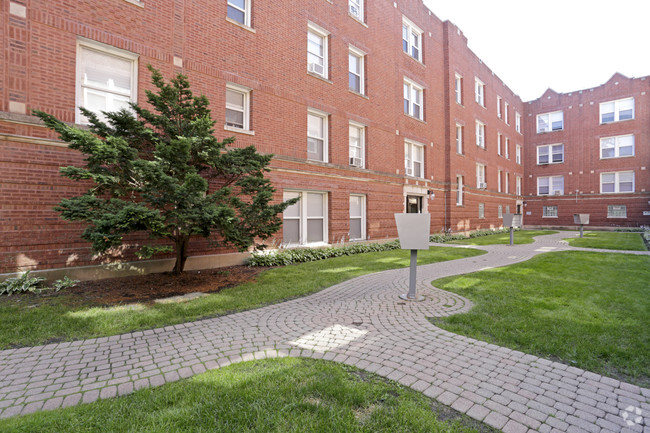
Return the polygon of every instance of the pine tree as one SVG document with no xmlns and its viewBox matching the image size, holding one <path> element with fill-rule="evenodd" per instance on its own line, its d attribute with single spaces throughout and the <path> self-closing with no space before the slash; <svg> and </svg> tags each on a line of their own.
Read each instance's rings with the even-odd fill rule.
<svg viewBox="0 0 650 433">
<path fill-rule="evenodd" d="M 280 229 L 282 221 L 278 214 L 296 200 L 271 205 L 274 189 L 265 177 L 272 155 L 262 155 L 253 147 L 232 148 L 234 137 L 218 141 L 213 134 L 215 122 L 211 118 L 206 96 L 193 96 L 187 77 L 179 74 L 167 84 L 160 72 L 149 66 L 157 92 L 145 91 L 153 111 L 131 103 L 131 109 L 102 113 L 105 120 L 81 107 L 82 113 L 90 122 L 88 130 L 68 125 L 41 111 L 34 112 L 72 148 L 85 155 L 85 167 L 68 166 L 60 169 L 62 175 L 76 181 L 90 182 L 91 186 L 83 195 L 62 200 L 56 209 L 63 219 L 88 223 L 81 237 L 90 242 L 94 251 L 103 252 L 123 244 L 125 235 L 140 232 L 148 233 L 150 241 L 141 246 L 136 254 L 141 258 L 148 258 L 158 253 L 175 252 L 174 274 L 183 273 L 191 239 L 198 236 L 210 239 L 213 246 L 226 245 L 244 251 L 253 245 L 264 248 L 255 241 L 267 239 Z"/>
</svg>

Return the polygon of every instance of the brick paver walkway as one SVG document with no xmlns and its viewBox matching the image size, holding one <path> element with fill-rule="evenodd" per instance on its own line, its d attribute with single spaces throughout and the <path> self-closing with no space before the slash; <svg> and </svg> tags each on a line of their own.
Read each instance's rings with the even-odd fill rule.
<svg viewBox="0 0 650 433">
<path fill-rule="evenodd" d="M 430 283 L 434 279 L 520 262 L 542 252 L 574 249 L 561 240 L 569 235 L 565 232 L 537 238 L 535 243 L 528 245 L 478 247 L 489 251 L 485 255 L 418 267 L 418 292 L 426 297 L 424 302 L 410 303 L 397 298 L 408 286 L 408 269 L 392 270 L 355 278 L 306 297 L 250 311 L 179 325 L 104 338 L 0 351 L 0 418 L 79 404 L 126 394 L 144 387 L 156 386 L 241 361 L 288 356 L 320 358 L 353 365 L 397 381 L 505 432 L 650 432 L 650 390 L 559 363 L 450 333 L 434 326 L 426 319 L 467 311 L 472 304 L 460 296 L 433 288 Z"/>
</svg>

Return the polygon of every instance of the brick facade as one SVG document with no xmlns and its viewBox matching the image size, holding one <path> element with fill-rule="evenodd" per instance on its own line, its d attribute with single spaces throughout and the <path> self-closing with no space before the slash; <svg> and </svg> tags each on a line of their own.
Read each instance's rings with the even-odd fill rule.
<svg viewBox="0 0 650 433">
<path fill-rule="evenodd" d="M 627 226 L 650 222 L 646 219 L 633 217 L 647 207 L 648 174 L 648 123 L 647 81 L 619 78 L 586 96 L 548 94 L 526 105 L 469 49 L 463 33 L 450 22 L 442 22 L 418 0 L 365 2 L 362 20 L 352 16 L 346 0 L 253 1 L 249 22 L 242 24 L 228 17 L 227 1 L 175 0 L 164 2 L 129 0 L 90 1 L 10 0 L 0 10 L 3 61 L 0 65 L 0 182 L 2 234 L 0 238 L 0 272 L 91 265 L 107 259 L 94 259 L 88 245 L 79 238 L 81 227 L 61 220 L 53 208 L 61 199 L 81 193 L 84 187 L 58 175 L 58 167 L 82 162 L 81 156 L 70 150 L 29 114 L 34 109 L 46 111 L 65 121 L 75 122 L 79 88 L 77 73 L 80 44 L 88 43 L 137 56 L 137 101 L 144 102 L 146 89 L 152 89 L 147 64 L 155 66 L 167 79 L 180 71 L 188 76 L 194 91 L 208 96 L 219 139 L 235 135 L 237 146 L 255 145 L 260 152 L 274 153 L 270 175 L 280 200 L 286 191 L 312 191 L 326 193 L 326 241 L 332 243 L 350 239 L 350 194 L 365 194 L 365 239 L 375 240 L 397 236 L 392 214 L 405 211 L 407 196 L 420 202 L 423 210 L 432 214 L 431 232 L 446 230 L 459 231 L 501 227 L 498 211 L 526 211 L 526 224 L 546 224 L 538 215 L 544 200 L 531 193 L 532 183 L 538 172 L 531 150 L 543 141 L 535 133 L 534 114 L 555 107 L 576 106 L 566 118 L 567 135 L 581 114 L 598 117 L 598 102 L 634 94 L 636 99 L 636 119 L 628 124 L 641 131 L 636 139 L 636 156 L 623 164 L 635 164 L 636 193 L 620 196 L 635 200 L 628 208 Z M 246 132 L 226 127 L 226 85 L 240 86 L 249 90 L 249 123 Z M 309 109 L 325 114 L 328 128 L 326 162 L 308 160 L 307 130 Z M 307 71 L 308 26 L 326 32 L 326 78 Z M 364 126 L 365 143 L 363 168 L 349 165 L 349 122 Z M 349 90 L 348 58 L 351 48 L 363 54 L 365 84 L 360 92 Z M 423 146 L 423 176 L 405 174 L 405 141 Z M 422 89 L 421 116 L 404 114 L 404 82 Z M 619 162 L 580 159 L 581 151 L 565 156 L 581 160 L 571 171 L 610 170 Z M 420 34 L 417 54 L 403 52 L 402 26 L 405 22 Z M 206 241 L 195 240 L 192 255 L 215 254 L 229 250 L 211 248 Z M 485 124 L 485 148 L 476 145 L 475 121 Z M 475 102 L 475 78 L 484 84 L 484 106 Z M 463 154 L 456 153 L 456 125 L 463 126 Z M 455 75 L 463 76 L 462 101 L 456 104 Z M 133 260 L 132 248 L 127 247 L 109 260 Z M 476 164 L 485 164 L 485 185 L 478 188 Z M 508 157 L 498 151 L 498 136 L 509 141 Z M 458 175 L 463 177 L 463 204 L 457 204 Z M 522 115 L 522 133 L 516 131 L 516 114 Z M 516 178 L 522 178 L 523 195 L 517 195 Z M 595 190 L 593 175 L 589 185 L 579 187 L 586 192 Z M 563 206 L 557 224 L 568 224 Z M 522 146 L 522 161 L 516 162 L 516 145 Z M 484 208 L 484 217 L 479 219 L 479 205 Z M 508 123 L 503 116 L 508 103 Z M 566 181 L 565 190 L 576 187 Z M 567 204 L 566 215 L 575 212 Z M 500 97 L 501 117 L 496 112 Z"/>
</svg>

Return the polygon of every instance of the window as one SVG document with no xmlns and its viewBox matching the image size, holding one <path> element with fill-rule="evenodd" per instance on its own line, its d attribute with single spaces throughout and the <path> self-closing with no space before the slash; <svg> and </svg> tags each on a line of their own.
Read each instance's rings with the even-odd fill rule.
<svg viewBox="0 0 650 433">
<path fill-rule="evenodd" d="M 463 176 L 459 175 L 457 175 L 457 203 L 456 201 L 457 206 L 462 206 L 463 204 L 463 186 L 464 188 Z"/>
<path fill-rule="evenodd" d="M 243 25 L 250 27 L 250 0 L 227 0 L 227 17 Z"/>
<path fill-rule="evenodd" d="M 327 193 L 306 191 L 284 191 L 283 198 L 285 201 L 293 198 L 300 198 L 298 202 L 286 208 L 283 214 L 283 242 L 290 245 L 323 244 L 327 242 Z"/>
<path fill-rule="evenodd" d="M 498 205 L 498 218 L 503 218 L 503 207 L 502 205 Z"/>
<path fill-rule="evenodd" d="M 311 160 L 326 162 L 328 161 L 328 114 L 314 110 L 309 110 L 308 115 L 308 128 L 307 132 L 308 138 L 308 147 L 307 158 Z"/>
<path fill-rule="evenodd" d="M 349 165 L 363 168 L 365 165 L 365 126 L 350 121 L 349 130 Z"/>
<path fill-rule="evenodd" d="M 403 20 L 403 51 L 418 61 L 422 61 L 422 31 L 409 20 L 404 17 Z"/>
<path fill-rule="evenodd" d="M 486 189 L 487 187 L 486 181 L 486 177 L 485 173 L 486 169 L 485 165 L 478 163 L 477 162 L 476 167 L 477 188 L 482 189 Z"/>
<path fill-rule="evenodd" d="M 476 144 L 478 147 L 485 148 L 485 124 L 479 121 L 476 121 Z"/>
<path fill-rule="evenodd" d="M 131 110 L 128 102 L 136 102 L 137 88 L 137 55 L 102 44 L 85 41 L 79 41 L 77 49 L 76 114 L 75 123 L 88 124 L 88 119 L 81 113 L 79 106 L 83 107 L 98 115 L 101 120 L 105 119 L 101 111 L 111 112 L 123 109 Z"/>
<path fill-rule="evenodd" d="M 461 104 L 461 106 L 463 102 L 462 95 L 462 76 L 461 76 L 457 74 L 455 76 L 455 95 L 456 103 Z"/>
<path fill-rule="evenodd" d="M 543 206 L 543 215 L 541 215 L 545 218 L 557 218 L 558 216 L 558 207 L 556 206 Z"/>
<path fill-rule="evenodd" d="M 549 145 L 537 146 L 537 164 L 539 165 L 560 163 L 564 163 L 564 148 L 563 144 L 555 144 Z"/>
<path fill-rule="evenodd" d="M 501 133 L 498 133 L 497 146 L 497 153 L 498 155 L 502 155 L 502 147 L 503 137 Z"/>
<path fill-rule="evenodd" d="M 508 194 L 509 192 L 509 174 L 507 171 L 505 174 L 505 193 Z"/>
<path fill-rule="evenodd" d="M 500 170 L 498 170 L 497 185 L 497 190 L 498 192 L 502 192 L 502 171 Z"/>
<path fill-rule="evenodd" d="M 601 173 L 601 193 L 621 193 L 634 192 L 635 188 L 635 177 L 633 171 L 627 171 L 625 172 L 621 172 Z"/>
<path fill-rule="evenodd" d="M 600 114 L 601 124 L 633 119 L 634 119 L 634 98 L 627 98 L 614 101 L 602 103 L 600 105 Z"/>
<path fill-rule="evenodd" d="M 366 232 L 365 195 L 350 194 L 350 219 L 349 240 L 362 240 L 366 239 L 365 230 Z"/>
<path fill-rule="evenodd" d="M 551 177 L 538 177 L 537 182 L 537 195 L 564 195 L 564 181 L 563 176 L 553 176 Z"/>
<path fill-rule="evenodd" d="M 506 205 L 506 213 L 508 213 L 509 215 L 510 211 L 510 206 L 508 205 Z"/>
<path fill-rule="evenodd" d="M 456 124 L 456 150 L 458 154 L 463 154 L 463 126 L 458 124 Z"/>
<path fill-rule="evenodd" d="M 517 176 L 516 179 L 516 195 L 521 196 L 522 194 L 522 181 L 521 177 Z"/>
<path fill-rule="evenodd" d="M 557 112 L 548 113 L 537 115 L 537 133 L 541 133 L 545 132 L 563 130 L 563 114 L 562 110 Z"/>
<path fill-rule="evenodd" d="M 405 141 L 405 169 L 406 175 L 423 178 L 424 176 L 424 145 L 413 142 Z"/>
<path fill-rule="evenodd" d="M 485 218 L 484 211 L 484 203 L 479 203 L 478 208 L 478 218 L 481 219 Z"/>
<path fill-rule="evenodd" d="M 516 162 L 517 164 L 521 164 L 521 147 L 520 145 L 516 145 Z"/>
<path fill-rule="evenodd" d="M 634 135 L 625 135 L 623 136 L 607 137 L 600 140 L 601 159 L 614 158 L 629 156 L 634 156 L 635 152 L 635 139 Z"/>
<path fill-rule="evenodd" d="M 423 88 L 408 79 L 404 79 L 404 113 L 423 121 Z"/>
<path fill-rule="evenodd" d="M 327 79 L 328 77 L 328 38 L 329 32 L 314 24 L 310 23 L 308 26 L 308 47 L 307 52 L 308 68 L 308 72 L 312 73 Z"/>
<path fill-rule="evenodd" d="M 363 11 L 364 4 L 364 0 L 349 0 L 349 11 L 350 15 L 351 15 L 360 21 L 364 22 L 364 9 Z"/>
<path fill-rule="evenodd" d="M 364 67 L 365 53 L 355 48 L 351 47 L 349 49 L 349 89 L 360 94 L 365 94 L 365 74 Z"/>
<path fill-rule="evenodd" d="M 608 218 L 627 218 L 627 216 L 626 205 L 608 205 L 607 219 Z"/>
<path fill-rule="evenodd" d="M 502 109 L 502 98 L 498 96 L 497 97 L 497 116 L 500 120 L 503 116 Z"/>
<path fill-rule="evenodd" d="M 231 84 L 226 84 L 226 128 L 232 128 L 242 130 L 249 130 L 250 96 L 250 90 Z"/>
<path fill-rule="evenodd" d="M 504 120 L 506 124 L 509 124 L 509 105 L 506 101 L 504 104 Z"/>
<path fill-rule="evenodd" d="M 485 84 L 477 78 L 475 78 L 475 101 L 482 106 L 485 107 Z"/>
<path fill-rule="evenodd" d="M 509 138 L 506 137 L 504 142 L 504 146 L 505 158 L 508 159 L 509 159 Z"/>
<path fill-rule="evenodd" d="M 517 111 L 516 113 L 516 131 L 519 133 L 521 133 L 521 116 Z"/>
</svg>

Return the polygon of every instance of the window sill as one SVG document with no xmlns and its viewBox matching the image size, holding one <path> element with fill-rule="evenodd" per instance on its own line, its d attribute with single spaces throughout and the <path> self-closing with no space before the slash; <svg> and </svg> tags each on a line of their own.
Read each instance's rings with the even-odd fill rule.
<svg viewBox="0 0 650 433">
<path fill-rule="evenodd" d="M 636 156 L 637 155 L 624 155 L 626 156 L 611 157 L 607 157 L 605 158 L 601 157 L 600 160 L 613 160 L 617 159 L 632 158 Z"/>
<path fill-rule="evenodd" d="M 402 50 L 402 53 L 412 60 L 416 62 L 421 65 L 421 66 L 426 67 L 426 66 L 422 61 L 418 59 L 413 57 L 413 56 L 406 52 Z"/>
<path fill-rule="evenodd" d="M 428 180 L 424 177 L 415 176 L 411 175 L 406 175 L 405 173 L 404 177 L 409 179 L 418 180 L 418 181 L 421 180 L 425 181 Z"/>
<path fill-rule="evenodd" d="M 348 89 L 350 93 L 354 94 L 355 95 L 363 98 L 367 100 L 369 100 L 369 97 L 367 95 L 360 93 L 357 92 L 351 89 Z"/>
<path fill-rule="evenodd" d="M 601 192 L 600 194 L 610 195 L 619 194 L 633 194 L 636 192 L 634 191 L 627 191 L 623 192 Z"/>
<path fill-rule="evenodd" d="M 348 16 L 354 20 L 358 23 L 366 28 L 368 28 L 368 25 L 356 16 L 348 12 Z"/>
<path fill-rule="evenodd" d="M 252 130 L 247 130 L 234 127 L 232 127 L 225 125 L 224 128 L 224 130 L 237 133 L 240 133 L 253 136 L 255 135 L 255 132 Z"/>
<path fill-rule="evenodd" d="M 310 76 L 325 82 L 329 84 L 333 84 L 334 83 L 327 78 L 321 75 L 307 71 L 307 74 Z"/>
<path fill-rule="evenodd" d="M 634 118 L 630 118 L 632 119 L 627 119 L 615 121 L 607 122 L 600 122 L 600 125 L 604 125 L 615 124 L 623 122 L 632 121 L 636 119 Z"/>
<path fill-rule="evenodd" d="M 123 0 L 126 1 L 128 3 L 132 4 L 141 8 L 144 8 L 144 4 L 143 1 L 137 0 Z"/>
<path fill-rule="evenodd" d="M 409 114 L 404 113 L 405 116 L 412 119 L 422 123 L 425 124 L 427 124 L 427 122 L 421 119 L 416 117 Z"/>
<path fill-rule="evenodd" d="M 349 165 L 348 164 L 348 168 L 360 170 L 364 170 L 366 169 L 365 164 L 361 166 Z"/>
<path fill-rule="evenodd" d="M 607 216 L 608 219 L 627 219 L 627 216 Z"/>
<path fill-rule="evenodd" d="M 542 218 L 558 218 L 558 216 L 542 216 Z"/>
<path fill-rule="evenodd" d="M 465 205 L 463 204 L 456 203 L 456 206 L 459 207 L 465 207 Z"/>
<path fill-rule="evenodd" d="M 226 21 L 231 23 L 243 29 L 255 34 L 256 32 L 256 30 L 246 25 L 239 22 L 228 17 L 226 17 Z"/>
<path fill-rule="evenodd" d="M 555 132 L 559 132 L 564 131 L 564 128 L 560 129 L 547 131 L 538 131 L 537 134 L 546 134 Z"/>
<path fill-rule="evenodd" d="M 463 153 L 456 152 L 456 155 L 459 156 L 465 157 L 466 155 Z"/>
</svg>

